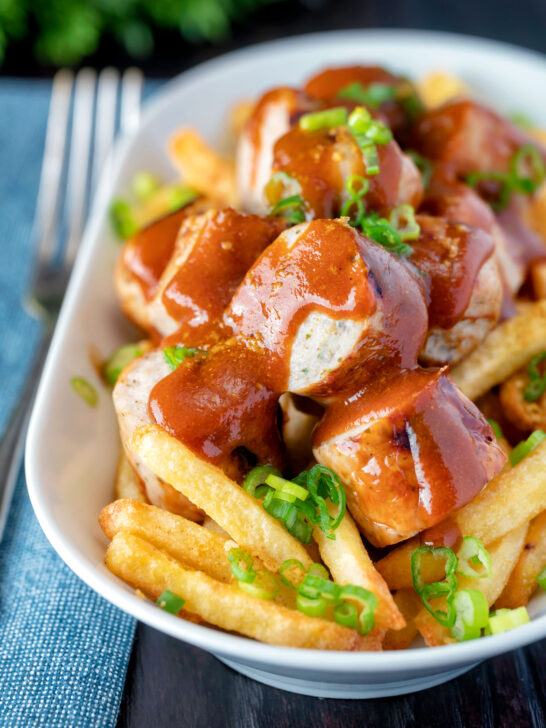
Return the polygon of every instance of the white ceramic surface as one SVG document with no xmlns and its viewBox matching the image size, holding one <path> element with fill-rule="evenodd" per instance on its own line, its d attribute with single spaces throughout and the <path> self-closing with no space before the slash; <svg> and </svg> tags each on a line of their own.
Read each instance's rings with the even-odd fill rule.
<svg viewBox="0 0 546 728">
<path fill-rule="evenodd" d="M 350 698 L 375 697 L 417 691 L 449 680 L 482 660 L 546 637 L 546 594 L 534 599 L 530 609 L 533 621 L 515 631 L 466 643 L 432 649 L 420 647 L 397 653 L 332 653 L 270 646 L 177 619 L 140 598 L 108 572 L 103 563 L 106 540 L 96 523 L 99 510 L 112 499 L 112 483 L 118 451 L 118 437 L 109 392 L 101 385 L 89 361 L 89 346 L 108 354 L 132 334 L 117 307 L 111 281 L 119 246 L 108 227 L 107 210 L 109 198 L 122 193 L 134 173 L 143 168 L 172 176 L 164 150 L 166 136 L 182 123 L 197 127 L 211 142 L 220 138 L 227 110 L 236 99 L 254 96 L 271 85 L 296 84 L 321 67 L 352 62 L 378 63 L 415 77 L 437 67 L 459 74 L 482 96 L 502 111 L 519 110 L 546 128 L 546 61 L 542 56 L 502 44 L 453 35 L 399 31 L 352 31 L 305 36 L 251 47 L 201 65 L 171 82 L 150 102 L 137 135 L 119 144 L 111 175 L 102 184 L 92 212 L 49 355 L 30 424 L 26 454 L 26 471 L 31 499 L 42 528 L 61 557 L 90 586 L 121 609 L 161 631 L 212 652 L 231 667 L 270 685 L 309 695 Z M 76 375 L 87 377 L 100 391 L 100 405 L 92 410 L 70 389 L 69 378 Z"/>
</svg>

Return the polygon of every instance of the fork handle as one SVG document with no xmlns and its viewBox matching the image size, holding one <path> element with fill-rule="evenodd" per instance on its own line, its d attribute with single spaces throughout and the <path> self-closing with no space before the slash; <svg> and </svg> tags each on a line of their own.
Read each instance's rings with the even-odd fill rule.
<svg viewBox="0 0 546 728">
<path fill-rule="evenodd" d="M 15 485 L 21 464 L 26 433 L 32 404 L 34 400 L 43 367 L 52 336 L 52 331 L 46 330 L 43 334 L 36 352 L 36 356 L 26 380 L 21 396 L 11 416 L 0 443 L 0 541 L 2 540 L 8 513 Z"/>
</svg>

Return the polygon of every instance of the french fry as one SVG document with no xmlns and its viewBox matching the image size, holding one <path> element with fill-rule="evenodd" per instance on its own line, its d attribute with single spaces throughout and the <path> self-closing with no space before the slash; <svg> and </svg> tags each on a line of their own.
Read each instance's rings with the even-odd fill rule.
<svg viewBox="0 0 546 728">
<path fill-rule="evenodd" d="M 118 461 L 114 489 L 115 499 L 128 498 L 137 501 L 148 502 L 140 485 L 140 479 L 130 463 L 124 451 L 122 450 Z"/>
<path fill-rule="evenodd" d="M 520 556 L 506 584 L 502 593 L 495 603 L 496 608 L 515 608 L 526 605 L 537 587 L 536 579 L 541 570 L 546 566 L 546 510 L 531 521 Z"/>
<path fill-rule="evenodd" d="M 269 569 L 276 572 L 284 560 L 295 558 L 301 561 L 305 566 L 309 566 L 312 561 L 303 545 L 289 534 L 281 523 L 266 513 L 261 504 L 215 466 L 199 458 L 190 450 L 158 426 L 149 425 L 136 429 L 130 440 L 130 447 L 156 475 L 182 493 L 212 518 L 242 547 L 249 551 L 253 557 L 259 557 Z"/>
<path fill-rule="evenodd" d="M 329 569 L 335 582 L 341 584 L 353 584 L 364 588 L 374 593 L 378 599 L 378 605 L 375 614 L 375 624 L 380 629 L 402 629 L 405 625 L 405 619 L 397 607 L 386 583 L 376 569 L 367 553 L 357 528 L 350 515 L 347 511 L 335 533 L 335 540 L 329 539 L 326 535 L 317 525 L 314 529 L 314 539 L 318 544 L 321 556 L 324 562 Z"/>
<path fill-rule="evenodd" d="M 197 614 L 207 622 L 228 631 L 234 631 L 267 643 L 295 647 L 336 650 L 356 650 L 379 649 L 376 637 L 361 637 L 356 631 L 322 619 L 310 617 L 271 601 L 259 599 L 246 593 L 234 585 L 222 583 L 199 571 L 187 571 L 175 560 L 144 540 L 130 533 L 120 532 L 115 536 L 106 553 L 106 565 L 115 575 L 155 600 L 167 589 L 185 599 L 184 607 L 187 611 Z"/>
<path fill-rule="evenodd" d="M 463 535 L 471 535 L 481 540 L 487 545 L 525 524 L 546 509 L 546 441 L 543 441 L 533 450 L 515 467 L 501 472 L 469 503 L 454 515 L 454 519 Z"/>
<path fill-rule="evenodd" d="M 458 577 L 459 589 L 477 589 L 483 593 L 489 605 L 493 604 L 502 591 L 517 560 L 524 543 L 527 531 L 527 523 L 514 530 L 492 544 L 488 548 L 492 563 L 492 574 L 491 578 L 480 579 L 463 577 Z M 442 626 L 429 612 L 422 608 L 415 620 L 415 624 L 428 646 L 435 646 L 452 643 L 457 641 L 449 635 L 449 629 Z"/>
<path fill-rule="evenodd" d="M 418 81 L 417 86 L 418 93 L 427 109 L 432 109 L 454 98 L 469 95 L 469 88 L 461 79 L 452 74 L 441 71 L 435 71 L 427 75 Z"/>
<path fill-rule="evenodd" d="M 531 264 L 530 273 L 531 281 L 534 295 L 537 300 L 542 300 L 546 299 L 546 262 L 542 260 L 536 261 Z M 544 227 L 543 235 L 546 242 L 546 218 L 543 223 Z M 546 217 L 546 210 L 545 212 L 545 219 Z"/>
<path fill-rule="evenodd" d="M 502 323 L 487 336 L 477 349 L 473 352 L 460 364 L 451 371 L 451 378 L 470 399 L 474 400 L 505 380 L 537 354 L 546 349 L 546 301 L 541 301 L 531 305 L 513 318 Z"/>
<path fill-rule="evenodd" d="M 541 237 L 546 244 L 546 184 L 543 184 L 529 200 L 529 203 L 523 208 L 524 222 Z M 537 260 L 531 265 L 531 278 L 535 294 L 538 298 L 544 298 L 544 295 L 537 295 L 537 293 L 544 292 L 544 273 L 545 265 L 544 261 Z M 540 287 L 538 291 L 536 285 L 535 272 L 537 268 L 540 281 Z M 546 134 L 544 139 L 540 140 L 543 144 L 546 143 Z M 542 134 L 545 134 L 543 130 Z"/>
<path fill-rule="evenodd" d="M 101 511 L 99 522 L 106 536 L 112 540 L 117 533 L 124 531 L 140 537 L 173 557 L 189 568 L 203 571 L 215 579 L 228 583 L 234 580 L 227 557 L 231 541 L 183 517 L 154 506 L 127 499 L 122 499 L 110 504 Z"/>
<path fill-rule="evenodd" d="M 207 144 L 197 132 L 189 128 L 182 128 L 170 138 L 168 148 L 171 160 L 180 173 L 185 183 L 197 190 L 216 200 L 222 206 L 231 206 L 236 205 L 237 199 L 234 164 L 222 157 Z"/>
<path fill-rule="evenodd" d="M 412 538 L 393 549 L 384 557 L 375 563 L 375 567 L 381 575 L 391 590 L 412 589 L 413 585 L 411 570 L 411 556 L 413 552 L 420 544 L 419 536 Z M 434 575 L 430 574 L 426 574 L 425 581 L 434 581 Z"/>
<path fill-rule="evenodd" d="M 388 629 L 383 642 L 383 649 L 388 650 L 396 650 L 405 649 L 409 647 L 418 633 L 417 627 L 415 623 L 415 618 L 421 610 L 422 605 L 419 595 L 412 589 L 403 589 L 394 593 L 393 597 L 398 609 L 402 614 L 406 622 L 406 626 L 399 630 Z"/>
</svg>

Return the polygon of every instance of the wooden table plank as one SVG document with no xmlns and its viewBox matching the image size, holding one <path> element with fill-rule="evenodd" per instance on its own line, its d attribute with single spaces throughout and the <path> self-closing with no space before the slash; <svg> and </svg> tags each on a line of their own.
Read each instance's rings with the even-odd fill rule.
<svg viewBox="0 0 546 728">
<path fill-rule="evenodd" d="M 546 640 L 529 648 L 495 658 L 445 685 L 410 695 L 387 699 L 357 700 L 318 699 L 289 693 L 262 685 L 236 673 L 202 650 L 188 646 L 148 627 L 139 624 L 117 728 L 141 728 L 155 725 L 190 728 L 272 728 L 292 728 L 300 726 L 326 726 L 333 728 L 435 728 L 441 723 L 454 728 L 542 728 L 545 724 L 544 678 L 546 667 Z"/>
</svg>

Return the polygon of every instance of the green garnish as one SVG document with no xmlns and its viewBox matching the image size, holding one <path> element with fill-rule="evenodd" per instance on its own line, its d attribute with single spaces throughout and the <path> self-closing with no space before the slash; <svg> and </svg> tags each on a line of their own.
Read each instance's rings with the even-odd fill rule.
<svg viewBox="0 0 546 728">
<path fill-rule="evenodd" d="M 372 118 L 368 110 L 363 107 L 356 107 L 349 117 L 347 122 L 350 130 L 361 150 L 365 161 L 367 175 L 372 176 L 379 173 L 379 163 L 376 145 L 384 145 L 390 142 L 393 138 L 391 130 L 384 124 L 380 121 Z"/>
<path fill-rule="evenodd" d="M 456 619 L 456 613 L 453 602 L 458 583 L 455 573 L 457 565 L 457 558 L 454 552 L 446 547 L 435 547 L 423 545 L 414 550 L 411 557 L 411 566 L 413 585 L 424 606 L 441 625 L 447 627 L 453 627 Z M 422 563 L 426 554 L 437 560 L 443 560 L 445 564 L 445 576 L 443 580 L 428 584 L 424 583 L 421 571 Z M 435 609 L 430 603 L 431 599 L 445 598 L 447 610 Z"/>
<path fill-rule="evenodd" d="M 167 206 L 169 212 L 174 212 L 184 207 L 196 199 L 200 195 L 192 188 L 185 185 L 176 185 L 170 188 L 168 197 Z"/>
<path fill-rule="evenodd" d="M 521 128 L 527 131 L 535 127 L 535 125 L 531 119 L 525 114 L 521 112 L 515 111 L 508 114 L 508 119 Z"/>
<path fill-rule="evenodd" d="M 461 546 L 457 555 L 458 561 L 456 573 L 463 576 L 471 578 L 491 578 L 492 574 L 492 562 L 490 554 L 480 540 L 471 536 L 464 536 Z M 478 571 L 474 566 L 481 565 L 482 570 Z"/>
<path fill-rule="evenodd" d="M 368 237 L 384 247 L 392 253 L 401 257 L 410 257 L 413 251 L 409 245 L 403 242 L 397 230 L 393 228 L 389 221 L 383 218 L 379 217 L 378 213 L 372 212 L 364 217 L 361 224 L 363 233 Z"/>
<path fill-rule="evenodd" d="M 120 238 L 124 240 L 130 238 L 138 232 L 139 226 L 134 215 L 133 209 L 130 203 L 123 199 L 117 198 L 111 202 L 109 211 L 111 223 L 116 234 Z"/>
<path fill-rule="evenodd" d="M 541 430 L 535 430 L 526 440 L 517 444 L 510 453 L 509 458 L 510 465 L 513 467 L 518 464 L 541 442 L 546 438 L 546 433 Z"/>
<path fill-rule="evenodd" d="M 456 614 L 455 622 L 450 631 L 451 636 L 458 641 L 465 641 L 481 637 L 481 630 L 488 626 L 489 616 L 489 607 L 486 599 L 484 595 L 481 591 L 473 589 L 462 589 L 457 591 L 454 597 L 453 604 Z"/>
<path fill-rule="evenodd" d="M 103 374 L 108 383 L 114 387 L 122 370 L 132 361 L 136 358 L 140 357 L 143 353 L 138 344 L 126 344 L 115 351 L 103 365 Z"/>
<path fill-rule="evenodd" d="M 141 171 L 136 173 L 131 182 L 131 190 L 137 199 L 142 202 L 148 201 L 158 190 L 161 184 L 158 178 L 148 171 Z"/>
<path fill-rule="evenodd" d="M 396 230 L 402 241 L 409 240 L 413 240 L 418 238 L 420 234 L 420 227 L 415 218 L 415 212 L 413 207 L 408 204 L 403 204 L 396 207 L 391 211 L 389 221 L 391 226 Z"/>
<path fill-rule="evenodd" d="M 165 360 L 169 365 L 173 371 L 187 358 L 191 358 L 200 353 L 205 353 L 205 351 L 200 348 L 180 346 L 175 346 L 166 347 L 163 351 Z"/>
<path fill-rule="evenodd" d="M 302 196 L 297 194 L 279 200 L 270 210 L 269 215 L 284 217 L 289 225 L 295 225 L 305 221 L 305 202 Z"/>
<path fill-rule="evenodd" d="M 494 433 L 496 438 L 499 440 L 503 438 L 504 436 L 502 429 L 497 421 L 493 419 L 487 417 L 487 421 L 491 427 Z"/>
<path fill-rule="evenodd" d="M 534 145 L 528 144 L 520 148 L 513 156 L 510 162 L 510 173 L 498 172 L 474 172 L 466 177 L 466 183 L 475 188 L 480 186 L 484 182 L 492 182 L 496 188 L 496 196 L 488 202 L 495 211 L 501 211 L 507 207 L 513 192 L 530 195 L 540 186 L 546 177 L 546 169 L 539 150 Z"/>
<path fill-rule="evenodd" d="M 530 618 L 525 606 L 514 609 L 500 609 L 490 614 L 486 634 L 498 634 L 530 622 Z"/>
<path fill-rule="evenodd" d="M 318 526 L 331 539 L 335 539 L 335 532 L 344 516 L 346 507 L 344 490 L 337 476 L 328 467 L 316 465 L 308 471 L 303 472 L 291 481 L 280 477 L 277 470 L 268 466 L 259 466 L 250 471 L 243 484 L 243 488 L 256 498 L 263 498 L 263 507 L 271 515 L 282 522 L 291 535 L 304 543 L 310 543 L 314 525 Z M 327 499 L 339 507 L 335 518 L 328 513 Z"/>
<path fill-rule="evenodd" d="M 304 131 L 317 131 L 326 128 L 335 128 L 343 126 L 347 123 L 347 111 L 345 107 L 337 107 L 303 115 L 299 120 L 299 127 Z"/>
<path fill-rule="evenodd" d="M 239 548 L 231 548 L 228 555 L 228 560 L 231 565 L 231 570 L 234 577 L 239 581 L 250 583 L 254 580 L 256 573 L 253 567 L 253 561 L 251 555 L 243 549 Z"/>
<path fill-rule="evenodd" d="M 185 603 L 185 600 L 180 597 L 176 594 L 169 590 L 164 590 L 156 602 L 159 607 L 172 614 L 178 614 Z"/>
<path fill-rule="evenodd" d="M 341 216 L 350 216 L 350 212 L 356 207 L 356 216 L 350 220 L 350 225 L 357 227 L 361 225 L 365 212 L 365 204 L 363 199 L 369 189 L 369 181 L 365 178 L 359 175 L 352 175 L 348 177 L 345 185 L 349 195 L 341 210 Z"/>
<path fill-rule="evenodd" d="M 357 628 L 361 635 L 367 635 L 373 628 L 375 624 L 375 611 L 378 604 L 378 600 L 375 594 L 370 591 L 359 586 L 351 585 L 346 585 L 341 588 L 339 596 L 346 603 L 352 604 L 356 607 L 360 606 L 361 610 L 358 619 Z M 339 614 L 334 613 L 337 622 Z M 342 617 L 346 616 L 346 612 Z"/>
<path fill-rule="evenodd" d="M 74 391 L 89 405 L 93 407 L 97 405 L 99 397 L 97 391 L 89 381 L 81 377 L 74 377 L 69 381 Z"/>
<path fill-rule="evenodd" d="M 546 389 L 546 369 L 542 374 L 538 367 L 542 362 L 546 361 L 546 351 L 543 351 L 532 358 L 529 363 L 527 372 L 531 383 L 524 389 L 523 394 L 524 400 L 530 402 L 537 401 L 542 395 Z"/>
<path fill-rule="evenodd" d="M 273 599 L 277 594 L 280 588 L 278 580 L 274 574 L 265 570 L 258 570 L 255 574 L 254 578 L 250 581 L 239 580 L 238 585 L 242 590 L 257 598 L 268 600 Z"/>
<path fill-rule="evenodd" d="M 392 100 L 396 99 L 397 93 L 396 87 L 391 85 L 380 83 L 372 83 L 366 89 L 360 82 L 354 82 L 343 88 L 338 94 L 339 98 L 349 99 L 373 108 L 378 108 L 386 101 Z"/>
</svg>

